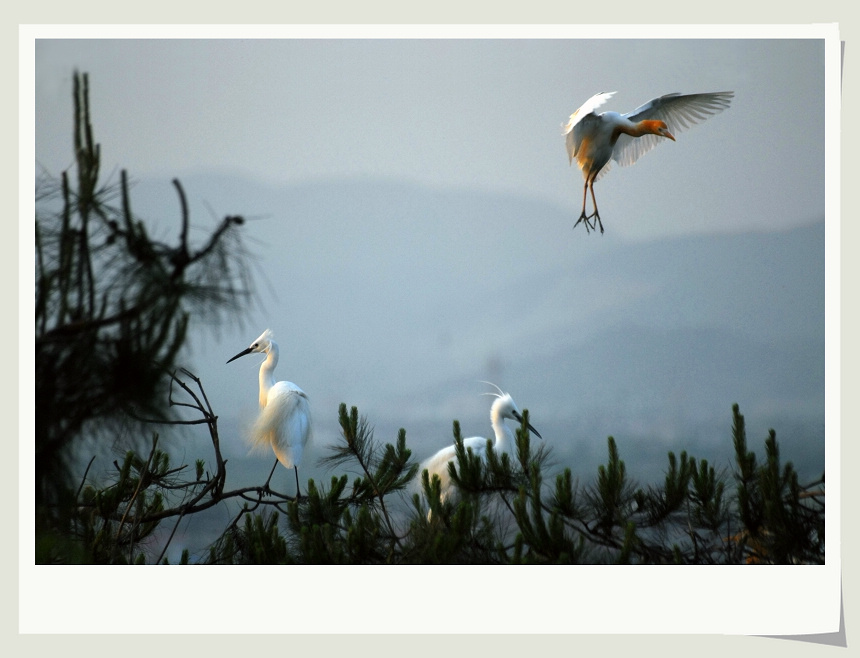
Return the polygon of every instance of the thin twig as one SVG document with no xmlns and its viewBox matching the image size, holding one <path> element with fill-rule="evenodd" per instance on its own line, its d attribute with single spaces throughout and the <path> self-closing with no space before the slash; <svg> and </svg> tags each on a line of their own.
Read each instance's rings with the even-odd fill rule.
<svg viewBox="0 0 860 658">
<path fill-rule="evenodd" d="M 160 564 L 177 530 L 179 525 L 184 517 L 184 515 L 179 515 L 172 531 L 165 544 L 162 549 L 161 553 L 156 561 L 157 564 Z"/>
<path fill-rule="evenodd" d="M 125 511 L 117 529 L 116 540 L 119 542 L 121 531 L 127 516 L 140 490 L 153 458 L 156 451 L 156 447 L 158 442 L 158 434 L 154 434 L 153 439 L 153 445 L 146 463 L 139 476 L 137 486 L 133 494 L 126 507 Z M 133 542 L 130 542 L 130 550 L 132 550 Z"/>
</svg>

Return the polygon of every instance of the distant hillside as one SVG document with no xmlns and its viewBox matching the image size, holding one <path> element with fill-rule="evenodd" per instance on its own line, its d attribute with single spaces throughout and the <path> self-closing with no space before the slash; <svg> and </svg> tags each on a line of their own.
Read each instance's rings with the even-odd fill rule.
<svg viewBox="0 0 860 658">
<path fill-rule="evenodd" d="M 248 457 L 241 429 L 256 412 L 256 360 L 223 363 L 269 325 L 282 343 L 278 377 L 296 381 L 311 397 L 316 439 L 301 474 L 326 484 L 332 473 L 314 465 L 338 435 L 337 404 L 357 405 L 374 427 L 377 441 L 393 441 L 401 426 L 418 460 L 451 442 L 451 422 L 458 418 L 466 435 L 490 434 L 487 379 L 510 391 L 552 448 L 558 469 L 569 465 L 577 478 L 590 483 L 598 465 L 606 460 L 606 437 L 614 436 L 631 475 L 644 485 L 662 477 L 667 451 L 687 450 L 725 469 L 731 469 L 731 403 L 738 402 L 747 418 L 750 447 L 763 457 L 763 440 L 773 426 L 786 458 L 794 461 L 803 478 L 819 475 L 824 464 L 824 221 L 782 232 L 689 236 L 634 243 L 615 238 L 613 223 L 633 219 L 604 214 L 605 236 L 572 229 L 577 211 L 532 199 L 373 180 L 330 181 L 278 186 L 255 184 L 236 176 L 182 177 L 196 226 L 236 212 L 248 218 L 246 236 L 260 290 L 250 327 L 222 327 L 217 340 L 192 344 L 191 359 L 219 416 L 230 486 L 258 483 L 269 473 L 272 457 Z M 143 216 L 161 218 L 159 230 L 171 238 L 177 229 L 178 203 L 169 181 L 141 181 L 133 192 L 134 209 Z M 186 461 L 207 450 L 205 435 L 193 443 L 180 443 Z M 212 514 L 213 532 L 224 528 L 223 511 Z M 274 477 L 275 486 L 293 486 L 284 471 Z"/>
<path fill-rule="evenodd" d="M 615 435 L 624 446 L 669 446 L 686 441 L 728 441 L 731 403 L 738 402 L 749 420 L 751 440 L 760 441 L 771 426 L 805 444 L 803 460 L 823 460 L 824 398 L 824 221 L 782 232 L 689 236 L 633 244 L 614 237 L 613 216 L 606 212 L 604 236 L 572 230 L 576 212 L 534 199 L 371 180 L 327 181 L 282 186 L 262 185 L 231 177 L 197 176 L 182 178 L 198 224 L 231 212 L 244 214 L 264 284 L 260 286 L 268 320 L 280 336 L 297 342 L 286 349 L 288 364 L 279 376 L 294 378 L 311 394 L 321 437 L 336 436 L 336 403 L 358 404 L 388 441 L 401 425 L 414 432 L 419 457 L 450 441 L 450 421 L 458 417 L 467 433 L 489 432 L 485 378 L 511 391 L 562 454 L 584 440 L 602 460 L 606 435 Z M 253 366 L 228 372 L 215 361 L 200 366 L 205 381 L 231 408 L 218 409 L 222 415 L 253 413 Z M 168 182 L 140 182 L 134 193 L 136 211 L 176 217 L 176 202 Z M 230 334 L 231 355 L 257 333 Z M 236 399 L 237 378 L 243 395 Z"/>
</svg>

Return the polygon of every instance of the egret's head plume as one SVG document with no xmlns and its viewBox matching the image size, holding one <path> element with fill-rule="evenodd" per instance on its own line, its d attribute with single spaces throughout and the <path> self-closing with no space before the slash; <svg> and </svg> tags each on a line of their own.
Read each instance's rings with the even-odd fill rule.
<svg viewBox="0 0 860 658">
<path fill-rule="evenodd" d="M 481 380 L 481 384 L 482 383 L 492 386 L 496 389 L 497 393 L 495 392 L 487 392 L 481 394 L 483 395 L 492 395 L 498 398 L 507 395 L 502 389 L 495 384 L 487 381 Z"/>
<path fill-rule="evenodd" d="M 273 334 L 272 330 L 267 328 L 252 344 L 250 348 L 253 352 L 259 352 L 264 353 L 268 351 L 273 341 Z"/>
</svg>

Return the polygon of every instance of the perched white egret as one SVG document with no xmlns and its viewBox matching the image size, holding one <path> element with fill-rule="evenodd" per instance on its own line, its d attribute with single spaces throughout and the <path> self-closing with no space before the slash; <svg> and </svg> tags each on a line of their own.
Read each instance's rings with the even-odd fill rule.
<svg viewBox="0 0 860 658">
<path fill-rule="evenodd" d="M 575 226 L 583 221 L 589 230 L 589 219 L 595 218 L 602 234 L 604 229 L 598 212 L 593 184 L 609 170 L 610 158 L 623 166 L 632 165 L 641 156 L 655 147 L 661 138 L 676 139 L 669 127 L 677 134 L 729 107 L 734 91 L 682 95 L 677 93 L 668 94 L 651 100 L 625 115 L 614 112 L 595 113 L 595 109 L 604 103 L 617 92 L 605 92 L 594 95 L 572 114 L 563 129 L 570 162 L 575 158 L 585 180 L 583 194 L 582 212 Z M 593 214 L 586 215 L 586 196 L 590 187 L 593 204 Z"/>
<path fill-rule="evenodd" d="M 497 396 L 492 405 L 490 412 L 491 423 L 495 436 L 493 448 L 499 454 L 504 453 L 515 454 L 516 444 L 513 432 L 505 423 L 506 419 L 514 420 L 522 424 L 522 416 L 511 395 L 502 391 L 497 386 L 498 392 L 488 394 Z M 434 474 L 439 476 L 441 483 L 441 496 L 443 501 L 452 487 L 448 470 L 448 463 L 456 459 L 455 445 L 451 445 L 442 449 L 424 461 L 420 466 L 419 474 L 428 469 L 431 479 Z M 464 448 L 472 450 L 475 455 L 485 459 L 487 450 L 488 439 L 484 437 L 471 437 L 463 439 Z M 536 429 L 530 423 L 526 426 L 535 435 L 542 438 Z"/>
<path fill-rule="evenodd" d="M 259 395 L 260 413 L 251 430 L 251 442 L 255 448 L 271 447 L 277 457 L 276 467 L 278 462 L 288 469 L 294 467 L 297 487 L 297 496 L 300 495 L 298 475 L 297 469 L 301 462 L 304 449 L 311 435 L 311 418 L 308 397 L 297 385 L 287 381 L 275 381 L 274 371 L 279 359 L 279 345 L 272 339 L 272 331 L 268 329 L 247 348 L 229 359 L 227 363 L 251 353 L 265 353 L 266 357 L 259 369 Z M 274 467 L 264 487 L 268 488 Z"/>
</svg>

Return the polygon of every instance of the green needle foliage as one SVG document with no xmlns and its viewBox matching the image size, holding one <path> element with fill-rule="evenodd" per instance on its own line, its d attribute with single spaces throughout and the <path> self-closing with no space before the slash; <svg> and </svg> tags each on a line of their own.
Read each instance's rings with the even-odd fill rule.
<svg viewBox="0 0 860 658">
<path fill-rule="evenodd" d="M 735 476 L 738 506 L 742 527 L 732 537 L 732 541 L 748 563 L 786 564 L 799 563 L 823 563 L 825 534 L 824 521 L 824 474 L 815 482 L 801 486 L 791 461 L 782 465 L 775 431 L 771 429 L 765 443 L 766 462 L 758 466 L 755 454 L 747 450 L 744 418 L 739 412 L 738 405 L 733 405 L 733 439 L 735 447 L 737 468 Z"/>
<path fill-rule="evenodd" d="M 146 451 L 147 423 L 176 419 L 173 408 L 164 405 L 192 314 L 217 322 L 239 309 L 251 289 L 243 264 L 244 254 L 239 233 L 243 218 L 227 216 L 198 246 L 189 235 L 190 219 L 182 185 L 174 180 L 179 203 L 179 241 L 171 245 L 151 238 L 143 220 L 133 213 L 127 173 L 122 170 L 119 183 L 103 184 L 100 177 L 101 149 L 95 140 L 90 118 L 88 76 L 75 73 L 73 93 L 74 117 L 73 134 L 75 172 L 63 172 L 58 180 L 44 174 L 36 181 L 35 248 L 35 490 L 38 560 L 54 561 L 52 544 L 63 554 L 75 511 L 76 466 L 91 452 L 104 453 L 130 444 L 138 452 Z M 93 544 L 94 553 L 82 559 L 101 561 L 107 555 Z M 122 480 L 115 484 L 125 492 Z"/>
</svg>

